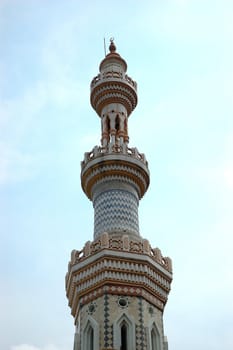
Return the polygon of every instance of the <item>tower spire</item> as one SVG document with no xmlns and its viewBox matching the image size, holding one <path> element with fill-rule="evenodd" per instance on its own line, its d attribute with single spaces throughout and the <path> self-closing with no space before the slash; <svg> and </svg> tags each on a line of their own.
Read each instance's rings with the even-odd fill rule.
<svg viewBox="0 0 233 350">
<path fill-rule="evenodd" d="M 128 119 L 137 104 L 137 83 L 127 75 L 127 63 L 117 52 L 114 40 L 110 39 L 109 52 L 101 62 L 99 68 L 99 73 L 91 82 L 90 102 L 92 106 L 100 118 L 101 124 L 101 144 L 85 154 L 81 166 L 81 182 L 83 191 L 92 202 L 94 210 L 94 229 L 93 240 L 87 242 L 81 251 L 75 250 L 71 253 L 71 259 L 66 277 L 66 290 L 71 312 L 75 319 L 76 330 L 74 350 L 118 350 L 122 349 L 133 350 L 167 350 L 167 343 L 163 331 L 163 311 L 166 304 L 172 278 L 172 269 L 170 257 L 163 257 L 158 248 L 152 248 L 147 240 L 141 237 L 139 228 L 138 211 L 139 201 L 144 195 L 148 188 L 150 179 L 148 164 L 143 153 L 139 152 L 136 147 L 130 148 L 128 144 L 129 140 L 128 131 Z"/>
<path fill-rule="evenodd" d="M 110 51 L 100 64 L 99 73 L 91 82 L 91 102 L 92 106 L 99 116 L 101 120 L 101 146 L 95 146 L 91 152 L 87 152 L 83 161 L 81 175 L 82 187 L 88 198 L 92 200 L 95 214 L 94 233 L 94 238 L 106 231 L 110 234 L 123 232 L 139 236 L 138 209 L 139 201 L 146 191 L 149 185 L 149 172 L 147 162 L 144 155 L 135 148 L 128 148 L 129 137 L 128 134 L 128 120 L 129 116 L 137 104 L 137 83 L 126 74 L 127 66 L 126 62 L 116 51 L 116 46 L 111 38 L 109 49 Z"/>
<path fill-rule="evenodd" d="M 101 119 L 101 125 L 102 133 L 101 144 L 105 147 L 111 142 L 112 145 L 118 145 L 128 144 L 129 140 L 128 133 L 128 118 L 131 113 L 137 104 L 137 83 L 126 74 L 127 69 L 127 65 L 125 61 L 116 51 L 116 47 L 112 37 L 110 40 L 109 52 L 100 64 L 99 73 L 91 82 L 91 104 Z"/>
</svg>

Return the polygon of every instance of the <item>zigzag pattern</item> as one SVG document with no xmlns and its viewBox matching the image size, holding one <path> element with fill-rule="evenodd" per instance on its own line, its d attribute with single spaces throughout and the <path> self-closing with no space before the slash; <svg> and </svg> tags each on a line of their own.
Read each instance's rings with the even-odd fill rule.
<svg viewBox="0 0 233 350">
<path fill-rule="evenodd" d="M 140 324 L 136 325 L 136 350 L 142 350 L 147 349 L 146 342 L 145 330 L 144 326 L 143 307 L 142 303 L 142 299 L 140 296 L 138 299 L 138 319 L 139 323 Z"/>
<path fill-rule="evenodd" d="M 105 294 L 104 299 L 104 346 L 105 348 L 109 348 L 112 344 L 112 328 L 110 324 L 109 325 L 110 317 L 109 301 L 109 297 L 108 294 Z"/>
<path fill-rule="evenodd" d="M 128 232 L 139 233 L 138 217 L 138 199 L 134 195 L 129 192 L 121 190 L 111 190 L 103 193 L 98 196 L 95 201 L 94 206 L 95 211 L 94 224 L 94 236 L 95 238 L 100 234 L 104 232 L 124 231 Z"/>
</svg>

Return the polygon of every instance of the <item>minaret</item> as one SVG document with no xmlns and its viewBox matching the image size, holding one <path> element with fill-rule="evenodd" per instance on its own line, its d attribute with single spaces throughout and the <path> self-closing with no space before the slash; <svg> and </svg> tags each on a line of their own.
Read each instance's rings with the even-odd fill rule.
<svg viewBox="0 0 233 350">
<path fill-rule="evenodd" d="M 86 242 L 82 250 L 73 250 L 71 256 L 66 277 L 66 291 L 76 328 L 74 344 L 74 350 L 167 350 L 168 346 L 163 328 L 163 312 L 168 296 L 172 279 L 171 259 L 163 256 L 158 248 L 152 248 L 147 240 L 141 237 L 139 230 L 138 209 L 139 201 L 148 189 L 149 183 L 149 175 L 148 164 L 144 155 L 135 148 L 129 148 L 128 119 L 137 104 L 137 84 L 126 74 L 127 65 L 124 59 L 117 53 L 115 44 L 111 38 L 109 52 L 100 64 L 99 73 L 91 82 L 91 104 L 101 119 L 101 145 L 93 148 L 91 152 L 85 153 L 81 168 L 81 181 L 83 191 L 92 202 L 94 209 L 94 230 L 93 241 Z"/>
</svg>

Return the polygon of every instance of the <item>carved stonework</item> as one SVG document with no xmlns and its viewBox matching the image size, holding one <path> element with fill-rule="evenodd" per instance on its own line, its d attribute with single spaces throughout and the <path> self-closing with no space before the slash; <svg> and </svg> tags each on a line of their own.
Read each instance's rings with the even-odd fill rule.
<svg viewBox="0 0 233 350">
<path fill-rule="evenodd" d="M 151 248 L 148 240 L 144 239 L 135 239 L 125 234 L 120 237 L 116 237 L 112 236 L 110 239 L 108 232 L 104 232 L 101 236 L 92 242 L 89 241 L 85 243 L 83 250 L 73 250 L 71 254 L 71 259 L 68 266 L 68 269 L 70 272 L 70 268 L 79 262 L 79 261 L 84 259 L 91 255 L 95 254 L 99 251 L 103 249 L 122 251 L 127 251 L 132 253 L 136 253 L 145 254 L 149 256 L 160 265 L 169 272 L 172 273 L 172 260 L 168 257 L 163 257 L 159 248 Z"/>
<path fill-rule="evenodd" d="M 91 253 L 91 242 L 90 241 L 86 242 L 86 243 L 84 247 L 84 256 L 86 257 L 90 255 Z"/>
<path fill-rule="evenodd" d="M 111 151 L 106 147 L 95 146 L 90 152 L 85 152 L 84 157 L 84 159 L 81 164 L 82 168 L 91 160 L 102 155 L 105 155 L 111 153 L 122 153 L 122 154 L 141 161 L 146 165 L 148 165 L 147 161 L 144 154 L 139 152 L 136 148 L 123 147 L 117 146 L 113 148 L 111 148 Z M 103 132 L 103 136 L 107 137 L 107 134 Z"/>
<path fill-rule="evenodd" d="M 128 235 L 124 235 L 123 237 L 122 235 L 122 247 L 124 251 L 129 251 L 130 247 L 130 242 L 129 237 Z"/>
<path fill-rule="evenodd" d="M 167 257 L 162 258 L 164 259 L 165 265 L 168 271 L 172 273 L 172 262 L 171 258 Z"/>
<path fill-rule="evenodd" d="M 107 232 L 105 232 L 100 236 L 101 244 L 101 248 L 109 248 L 109 236 Z"/>
<path fill-rule="evenodd" d="M 143 252 L 142 247 L 142 242 L 135 241 L 131 240 L 130 243 L 130 251 L 136 253 L 141 253 Z"/>
<path fill-rule="evenodd" d="M 76 253 L 77 251 L 76 250 L 72 250 L 71 255 L 71 260 L 70 261 L 71 265 L 74 265 L 76 261 Z"/>
<path fill-rule="evenodd" d="M 172 263 L 170 257 L 163 257 L 159 248 L 152 248 L 148 240 L 141 237 L 139 229 L 138 208 L 140 199 L 144 196 L 149 186 L 150 180 L 150 175 L 146 158 L 136 147 L 129 147 L 128 121 L 131 113 L 137 105 L 137 83 L 127 75 L 127 63 L 116 51 L 116 46 L 111 38 L 109 52 L 99 65 L 99 74 L 91 81 L 91 104 L 100 118 L 101 124 L 101 146 L 94 146 L 91 151 L 84 154 L 84 158 L 81 164 L 81 183 L 83 191 L 93 204 L 94 212 L 94 232 L 92 241 L 87 241 L 82 249 L 72 251 L 65 280 L 66 284 L 66 292 L 71 312 L 74 317 L 76 328 L 74 350 L 118 350 L 122 349 L 133 350 L 150 350 L 156 347 L 167 350 L 167 343 L 164 339 L 163 322 L 163 313 L 170 290 L 172 278 Z"/>
<path fill-rule="evenodd" d="M 93 241 L 91 245 L 91 254 L 92 254 L 100 250 L 101 248 L 101 242 L 98 238 L 98 240 Z"/>
<path fill-rule="evenodd" d="M 152 251 L 154 255 L 155 260 L 159 263 L 162 264 L 163 262 L 161 251 L 159 248 L 154 248 Z"/>
<path fill-rule="evenodd" d="M 151 248 L 148 240 L 144 239 L 143 242 L 143 252 L 149 254 L 150 252 L 150 250 Z"/>
<path fill-rule="evenodd" d="M 171 260 L 168 258 L 163 258 L 159 249 L 152 250 L 157 254 L 152 255 L 143 250 L 143 242 L 147 248 L 146 240 L 136 241 L 126 235 L 119 238 L 110 237 L 108 249 L 105 245 L 108 244 L 108 234 L 106 232 L 97 240 L 91 243 L 91 254 L 81 259 L 82 263 L 82 267 L 79 271 L 79 261 L 70 266 L 66 281 L 68 297 L 72 306 L 72 314 L 76 314 L 78 305 L 74 302 L 78 296 L 86 293 L 92 291 L 88 298 L 82 298 L 83 303 L 89 302 L 97 298 L 98 293 L 102 294 L 107 291 L 110 291 L 109 286 L 112 285 L 111 289 L 111 293 L 115 293 L 127 295 L 141 295 L 162 311 L 167 300 L 167 297 L 170 290 L 170 284 L 172 279 L 171 270 Z M 133 261 L 121 255 L 124 244 L 129 248 L 129 252 L 136 254 Z M 88 262 L 98 253 L 98 258 L 94 264 Z M 104 284 L 104 289 L 96 288 Z M 111 254 L 116 252 L 120 253 L 116 256 Z M 141 286 L 141 288 L 135 288 L 134 285 Z M 104 244 L 105 248 L 101 245 L 101 240 Z"/>
</svg>

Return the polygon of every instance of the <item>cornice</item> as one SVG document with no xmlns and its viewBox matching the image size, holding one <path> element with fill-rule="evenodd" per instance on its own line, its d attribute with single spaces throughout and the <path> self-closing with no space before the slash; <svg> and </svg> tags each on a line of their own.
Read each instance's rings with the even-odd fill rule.
<svg viewBox="0 0 233 350">
<path fill-rule="evenodd" d="M 139 189 L 138 193 L 139 199 L 143 197 L 149 185 L 149 173 L 148 169 L 143 162 L 137 159 L 124 155 L 115 153 L 114 155 L 106 154 L 90 160 L 83 166 L 81 174 L 81 182 L 83 190 L 86 194 L 89 199 L 92 199 L 93 194 L 92 191 L 93 187 L 97 182 L 106 178 L 106 181 L 116 180 L 117 178 L 128 179 L 137 185 Z"/>
<path fill-rule="evenodd" d="M 69 304 L 72 310 L 74 316 L 80 300 L 101 287 L 113 285 L 117 288 L 122 285 L 128 288 L 139 288 L 147 294 L 147 299 L 153 299 L 156 306 L 160 303 L 161 311 L 166 303 L 169 292 L 172 279 L 171 260 L 168 258 L 163 258 L 158 248 L 152 249 L 147 240 L 133 239 L 126 235 L 122 239 L 118 237 L 113 245 L 114 237 L 109 237 L 107 233 L 103 233 L 95 242 L 87 242 L 82 252 L 76 251 L 72 252 L 71 260 L 66 278 L 66 288 Z"/>
<path fill-rule="evenodd" d="M 122 79 L 110 78 L 112 79 L 101 79 L 96 83 L 94 87 L 92 87 L 90 100 L 92 106 L 96 111 L 99 116 L 101 116 L 101 113 L 104 106 L 111 103 L 121 103 L 127 108 L 128 117 L 135 108 L 137 104 L 137 93 L 135 87 L 128 81 L 130 80 Z"/>
</svg>

